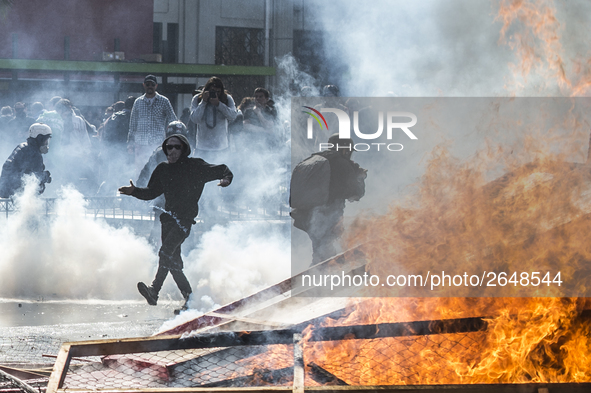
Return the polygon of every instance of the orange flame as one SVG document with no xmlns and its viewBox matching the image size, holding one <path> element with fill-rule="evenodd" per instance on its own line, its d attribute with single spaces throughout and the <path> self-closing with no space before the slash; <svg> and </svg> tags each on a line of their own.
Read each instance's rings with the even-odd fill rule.
<svg viewBox="0 0 591 393">
<path fill-rule="evenodd" d="M 497 19 L 503 23 L 500 34 L 500 43 L 507 44 L 516 54 L 518 58 L 518 64 L 512 64 L 511 68 L 527 82 L 532 72 L 536 72 L 547 85 L 549 81 L 556 81 L 561 93 L 566 96 L 584 96 L 588 93 L 591 86 L 591 58 L 581 59 L 579 55 L 573 59 L 565 59 L 564 50 L 561 40 L 564 27 L 559 21 L 554 1 L 548 0 L 500 0 Z M 540 86 L 541 91 L 548 86 Z"/>
<path fill-rule="evenodd" d="M 465 162 L 453 158 L 443 145 L 436 148 L 410 202 L 400 201 L 391 205 L 387 214 L 381 217 L 358 218 L 350 228 L 345 241 L 347 247 L 362 246 L 370 273 L 383 277 L 387 275 L 442 270 L 453 272 L 555 272 L 560 270 L 562 281 L 574 289 L 571 293 L 587 293 L 591 247 L 588 237 L 591 230 L 591 172 L 587 165 L 567 162 L 580 147 L 581 125 L 572 120 L 565 120 L 565 128 L 573 131 L 563 137 L 562 153 L 551 152 L 557 138 L 550 133 L 532 133 L 510 146 L 489 147 Z M 588 361 L 591 327 L 580 315 L 586 307 L 584 299 L 565 297 L 564 287 L 547 285 L 527 295 L 556 297 L 512 297 L 490 298 L 476 296 L 495 296 L 492 288 L 468 287 L 463 297 L 423 298 L 374 298 L 351 304 L 346 318 L 325 321 L 324 326 L 367 324 L 475 317 L 486 317 L 488 328 L 482 332 L 461 333 L 365 340 L 348 340 L 318 343 L 309 341 L 305 351 L 306 363 L 313 362 L 347 383 L 358 385 L 561 382 L 591 382 L 591 367 Z M 508 285 L 503 296 L 524 296 L 517 285 Z M 489 182 L 490 172 L 497 173 L 500 167 L 506 175 Z M 397 294 L 390 287 L 386 295 Z M 453 291 L 443 296 L 457 296 Z"/>
</svg>

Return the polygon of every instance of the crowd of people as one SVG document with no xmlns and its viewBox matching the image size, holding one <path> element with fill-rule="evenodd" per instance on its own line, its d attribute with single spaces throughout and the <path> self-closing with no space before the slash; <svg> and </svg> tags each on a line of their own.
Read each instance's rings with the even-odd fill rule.
<svg viewBox="0 0 591 393">
<path fill-rule="evenodd" d="M 86 196 L 114 196 L 121 181 L 128 179 L 136 180 L 152 154 L 160 145 L 167 135 L 168 124 L 178 120 L 186 127 L 186 135 L 195 156 L 211 162 L 233 161 L 247 150 L 274 148 L 285 141 L 285 133 L 278 121 L 277 111 L 267 89 L 260 87 L 253 89 L 253 97 L 244 98 L 238 107 L 220 78 L 212 77 L 202 86 L 195 90 L 190 109 L 185 107 L 179 120 L 168 98 L 157 92 L 158 83 L 155 75 L 147 75 L 143 84 L 145 93 L 139 97 L 130 96 L 124 101 L 115 102 L 105 110 L 103 118 L 98 121 L 86 118 L 76 106 L 68 99 L 57 96 L 52 98 L 46 103 L 36 102 L 32 103 L 16 102 L 13 107 L 7 106 L 0 109 L 0 151 L 5 159 L 16 147 L 25 142 L 29 136 L 29 128 L 35 123 L 47 124 L 51 130 L 51 152 L 45 156 L 45 165 L 53 174 L 55 191 L 62 185 L 71 184 Z M 0 190 L 0 197 L 12 197 L 18 188 L 3 186 Z"/>
<path fill-rule="evenodd" d="M 265 180 L 282 172 L 275 170 L 289 161 L 286 155 L 280 159 L 273 155 L 284 142 L 276 108 L 268 90 L 261 87 L 254 88 L 253 97 L 245 97 L 238 106 L 220 78 L 212 77 L 194 92 L 190 108 L 185 109 L 179 121 L 169 100 L 157 92 L 158 84 L 156 76 L 148 74 L 143 81 L 144 94 L 138 98 L 131 96 L 107 108 L 102 123 L 95 125 L 88 121 L 69 99 L 55 96 L 46 105 L 36 102 L 30 105 L 20 102 L 0 110 L 0 142 L 16 146 L 2 167 L 0 178 L 0 198 L 10 198 L 22 188 L 25 175 L 33 175 L 37 182 L 39 193 L 44 193 L 47 184 L 72 185 L 85 195 L 113 195 L 117 192 L 143 200 L 150 200 L 160 222 L 161 243 L 157 273 L 151 285 L 138 282 L 138 290 L 150 305 L 157 305 L 159 290 L 170 272 L 186 302 L 181 309 L 186 309 L 192 290 L 183 270 L 180 246 L 188 236 L 200 209 L 205 210 L 216 197 L 205 188 L 206 183 L 217 180 L 222 188 L 229 186 L 237 176 L 239 192 L 264 188 Z M 328 139 L 331 149 L 314 155 L 297 166 L 306 174 L 297 181 L 296 170 L 292 179 L 300 190 L 300 197 L 290 199 L 295 227 L 307 232 L 313 245 L 313 264 L 318 263 L 337 253 L 334 243 L 341 234 L 345 200 L 355 201 L 364 196 L 366 171 L 351 160 L 353 141 L 334 134 Z M 338 95 L 335 87 L 327 86 L 326 96 Z M 314 177 L 319 179 L 314 187 L 310 180 Z"/>
<path fill-rule="evenodd" d="M 108 107 L 103 120 L 98 126 L 86 120 L 70 100 L 55 96 L 45 106 L 38 102 L 28 105 L 20 102 L 0 110 L 0 140 L 3 145 L 17 145 L 2 167 L 0 178 L 0 198 L 12 198 L 24 185 L 25 175 L 32 175 L 38 182 L 38 192 L 43 193 L 48 183 L 70 184 L 86 195 L 113 195 L 117 192 L 143 200 L 161 199 L 153 203 L 161 225 L 161 243 L 157 273 L 151 286 L 138 282 L 138 290 L 151 305 L 156 305 L 159 291 L 167 275 L 171 273 L 185 300 L 184 310 L 193 290 L 183 272 L 181 245 L 188 236 L 199 210 L 199 203 L 206 183 L 218 179 L 221 187 L 228 187 L 235 176 L 223 162 L 237 163 L 236 155 L 242 157 L 257 148 L 267 149 L 280 142 L 276 111 L 267 89 L 255 88 L 253 98 L 245 100 L 242 109 L 238 108 L 219 77 L 211 77 L 203 87 L 196 90 L 189 109 L 179 121 L 169 100 L 157 92 L 158 84 L 155 75 L 146 75 L 143 84 L 145 94 L 136 98 L 131 96 Z M 257 145 L 243 145 L 239 154 L 233 136 L 247 132 Z M 126 179 L 131 179 L 128 186 L 120 186 Z"/>
</svg>

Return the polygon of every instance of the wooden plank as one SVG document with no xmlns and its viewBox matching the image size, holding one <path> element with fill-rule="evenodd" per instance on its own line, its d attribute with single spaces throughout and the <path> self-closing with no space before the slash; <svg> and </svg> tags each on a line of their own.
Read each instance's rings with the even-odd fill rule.
<svg viewBox="0 0 591 393">
<path fill-rule="evenodd" d="M 303 338 L 301 333 L 297 333 L 293 335 L 294 353 L 293 381 L 293 393 L 304 393 L 305 381 L 304 360 L 303 353 L 302 338 Z"/>
<path fill-rule="evenodd" d="M 264 326 L 281 327 L 285 327 L 285 324 L 279 322 L 264 320 L 260 320 L 251 318 L 232 315 L 222 315 L 215 312 L 209 312 L 204 315 L 216 317 L 223 319 L 227 319 L 232 321 L 245 322 L 251 324 Z"/>
<path fill-rule="evenodd" d="M 284 329 L 280 330 L 239 332 L 224 332 L 208 334 L 204 334 L 183 338 L 179 336 L 165 337 L 156 336 L 139 338 L 85 341 L 74 343 L 63 344 L 69 347 L 69 356 L 104 356 L 108 355 L 151 352 L 206 348 L 258 345 L 285 344 L 292 344 L 292 335 L 297 332 L 292 329 Z"/>
<path fill-rule="evenodd" d="M 293 344 L 293 334 L 301 333 L 299 328 L 286 329 L 236 332 L 222 332 L 196 335 L 183 338 L 179 336 L 164 337 L 156 336 L 140 338 L 101 340 L 86 341 L 75 343 L 67 343 L 70 357 L 87 356 L 103 356 L 107 355 L 181 350 L 182 349 L 192 349 L 257 345 Z M 376 338 L 451 333 L 472 332 L 486 329 L 486 323 L 483 318 L 459 318 L 461 319 L 434 320 L 411 322 L 388 323 L 318 328 L 313 331 L 309 339 L 311 341 L 327 341 L 351 339 L 372 339 Z"/>
<path fill-rule="evenodd" d="M 293 291 L 298 291 L 299 295 L 307 291 L 315 290 L 315 288 L 304 288 L 295 286 L 304 274 L 318 274 L 338 267 L 339 269 L 352 270 L 361 266 L 365 266 L 364 254 L 358 246 L 310 268 L 294 276 L 262 290 L 254 294 L 228 304 L 218 309 L 166 331 L 160 333 L 157 335 L 175 335 L 199 330 L 208 327 L 215 326 L 235 320 L 230 313 L 235 313 L 243 311 L 248 312 L 248 309 L 256 305 L 270 300 L 274 298 L 284 296 L 284 298 L 278 300 L 279 304 L 285 298 L 287 291 L 292 291 L 292 296 L 294 295 Z M 226 320 L 221 316 L 227 315 Z"/>
<path fill-rule="evenodd" d="M 310 374 L 311 378 L 322 385 L 335 385 L 344 386 L 348 385 L 347 383 L 313 362 L 312 362 L 307 365 L 310 367 Z"/>
<path fill-rule="evenodd" d="M 217 392 L 232 393 L 281 392 L 292 392 L 292 388 L 287 386 L 262 386 L 260 387 L 215 387 L 193 388 L 152 388 L 130 389 L 104 389 L 99 390 L 81 389 L 74 389 L 60 390 L 56 393 L 180 393 L 203 392 Z"/>
<path fill-rule="evenodd" d="M 20 379 L 30 379 L 47 378 L 50 374 L 50 372 L 39 370 L 20 369 L 18 368 L 4 366 L 0 365 L 0 370 L 1 370 Z"/>
<path fill-rule="evenodd" d="M 256 370 L 256 373 L 251 375 L 205 384 L 198 386 L 201 388 L 207 387 L 212 388 L 228 387 L 239 388 L 243 386 L 256 386 L 256 384 L 262 382 L 271 384 L 274 381 L 286 379 L 292 380 L 293 372 L 293 367 L 284 368 L 275 370 Z"/>
<path fill-rule="evenodd" d="M 442 320 L 433 320 L 410 322 L 388 323 L 372 324 L 349 326 L 338 326 L 314 329 L 308 341 L 336 341 L 354 339 L 370 339 L 390 337 L 413 336 L 418 336 L 453 333 L 465 333 L 486 330 L 487 324 L 483 316 L 482 318 L 466 318 Z"/>
<path fill-rule="evenodd" d="M 64 381 L 68 370 L 71 358 L 70 349 L 70 344 L 64 343 L 60 349 L 58 356 L 54 365 L 52 373 L 49 380 L 47 388 L 46 393 L 55 393 L 58 389 L 62 387 Z"/>
</svg>

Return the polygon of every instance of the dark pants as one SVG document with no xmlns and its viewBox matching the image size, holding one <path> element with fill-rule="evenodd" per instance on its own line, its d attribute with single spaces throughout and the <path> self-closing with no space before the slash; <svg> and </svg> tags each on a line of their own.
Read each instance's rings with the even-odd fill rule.
<svg viewBox="0 0 591 393">
<path fill-rule="evenodd" d="M 313 253 L 312 258 L 312 265 L 315 265 L 332 257 L 337 254 L 337 249 L 336 244 L 344 231 L 342 218 L 343 218 L 345 204 L 344 200 L 336 200 L 328 204 L 315 207 L 309 210 L 300 211 L 299 209 L 294 210 L 291 215 L 295 219 L 294 226 L 305 231 L 311 240 Z"/>
<path fill-rule="evenodd" d="M 183 222 L 179 223 L 167 213 L 160 214 L 162 245 L 159 252 L 159 264 L 155 279 L 152 283 L 153 289 L 158 293 L 162 286 L 165 279 L 170 272 L 184 298 L 188 298 L 192 291 L 191 287 L 186 277 L 183 272 L 183 262 L 181 256 L 181 245 L 189 235 L 192 223 Z"/>
</svg>

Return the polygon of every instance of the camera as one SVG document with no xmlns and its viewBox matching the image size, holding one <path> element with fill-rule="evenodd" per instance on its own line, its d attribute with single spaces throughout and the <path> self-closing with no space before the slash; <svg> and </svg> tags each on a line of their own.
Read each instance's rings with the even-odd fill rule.
<svg viewBox="0 0 591 393">
<path fill-rule="evenodd" d="M 209 97 L 210 99 L 213 98 L 218 98 L 217 96 L 217 92 L 215 90 L 211 90 L 209 93 Z"/>
</svg>

